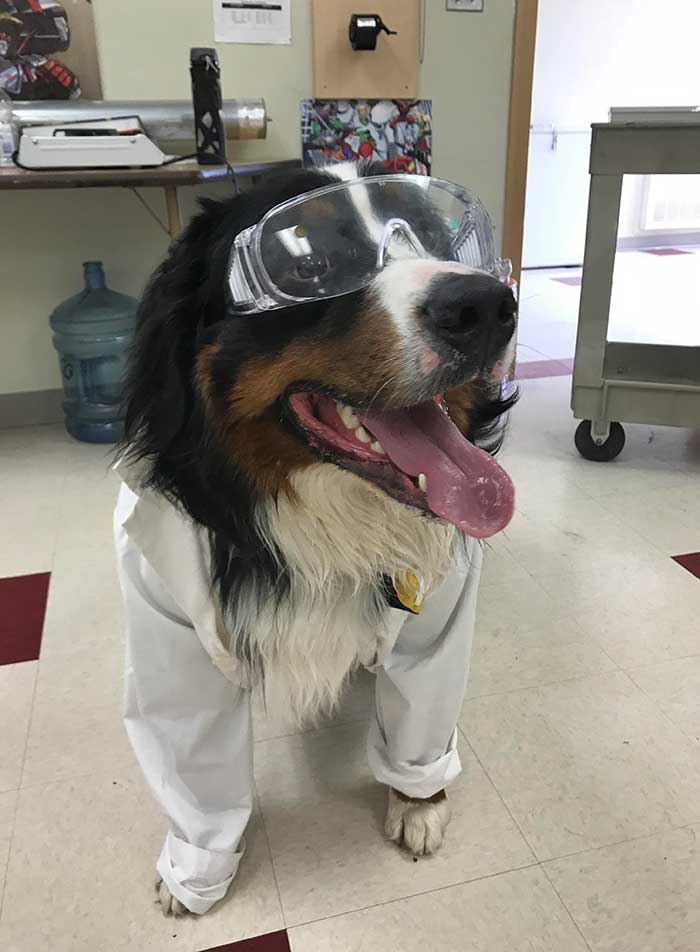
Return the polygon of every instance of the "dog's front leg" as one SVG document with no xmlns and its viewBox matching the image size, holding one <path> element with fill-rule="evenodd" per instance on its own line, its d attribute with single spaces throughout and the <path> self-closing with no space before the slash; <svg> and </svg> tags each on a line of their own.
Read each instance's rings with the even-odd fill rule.
<svg viewBox="0 0 700 952">
<path fill-rule="evenodd" d="M 391 651 L 376 668 L 375 714 L 368 737 L 368 760 L 376 780 L 389 787 L 385 831 L 387 836 L 416 855 L 435 852 L 441 845 L 451 814 L 444 788 L 462 771 L 458 753 L 458 722 L 466 687 L 478 581 L 481 561 L 481 550 L 477 542 L 469 540 L 463 564 L 456 564 L 440 587 L 428 596 L 422 614 L 409 618 L 402 627 Z"/>
<path fill-rule="evenodd" d="M 441 790 L 432 796 L 424 799 L 410 797 L 390 787 L 385 824 L 385 833 L 389 838 L 415 855 L 432 854 L 441 847 L 444 832 L 451 817 L 451 813 L 445 790 Z"/>
<path fill-rule="evenodd" d="M 253 808 L 252 735 L 249 691 L 229 681 L 215 664 L 193 622 L 176 601 L 170 585 L 149 562 L 125 530 L 123 510 L 118 510 L 116 521 L 117 556 L 127 620 L 127 658 L 125 678 L 125 725 L 139 764 L 162 809 L 171 822 L 157 865 L 156 899 L 165 915 L 203 914 L 224 897 L 236 873 L 244 850 L 243 836 Z M 197 573 L 196 544 L 194 558 L 183 557 L 189 541 L 187 535 L 172 542 L 186 573 Z M 124 489 L 120 498 L 130 502 Z M 209 594 L 205 584 L 202 599 Z"/>
</svg>

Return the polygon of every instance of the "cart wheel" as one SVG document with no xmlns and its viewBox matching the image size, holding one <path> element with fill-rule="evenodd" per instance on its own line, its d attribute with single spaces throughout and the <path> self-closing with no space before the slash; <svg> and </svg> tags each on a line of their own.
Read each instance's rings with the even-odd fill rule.
<svg viewBox="0 0 700 952">
<path fill-rule="evenodd" d="M 588 460 L 600 462 L 607 462 L 618 456 L 625 444 L 625 433 L 621 424 L 617 422 L 610 422 L 610 432 L 608 438 L 601 444 L 596 443 L 591 436 L 591 420 L 583 420 L 576 429 L 575 436 L 575 445 L 580 454 Z"/>
</svg>

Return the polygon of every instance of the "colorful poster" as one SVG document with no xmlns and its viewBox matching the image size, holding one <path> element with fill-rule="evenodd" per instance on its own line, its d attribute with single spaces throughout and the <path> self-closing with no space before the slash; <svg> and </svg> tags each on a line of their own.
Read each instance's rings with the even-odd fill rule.
<svg viewBox="0 0 700 952">
<path fill-rule="evenodd" d="M 301 105 L 301 121 L 303 158 L 305 166 L 318 166 L 334 162 L 368 160 L 383 164 L 386 169 L 390 171 L 427 175 L 431 173 L 432 145 L 431 100 L 335 100 L 305 99 Z"/>
<path fill-rule="evenodd" d="M 15 100 L 76 99 L 84 92 L 89 98 L 100 99 L 101 95 L 92 10 L 90 0 L 73 0 L 70 7 L 70 17 L 64 6 L 55 0 L 0 0 L 0 89 Z"/>
</svg>

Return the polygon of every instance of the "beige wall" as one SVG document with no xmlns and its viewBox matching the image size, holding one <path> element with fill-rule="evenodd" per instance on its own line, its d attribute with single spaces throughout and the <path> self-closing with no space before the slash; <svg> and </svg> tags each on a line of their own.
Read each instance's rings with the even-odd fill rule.
<svg viewBox="0 0 700 952">
<path fill-rule="evenodd" d="M 109 282 L 115 289 L 136 295 L 167 247 L 167 238 L 130 192 L 121 190 L 0 193 L 0 315 L 3 345 L 0 349 L 0 393 L 46 389 L 61 386 L 46 319 L 54 305 L 79 289 L 81 262 L 88 257 L 104 259 Z M 486 0 L 484 14 L 446 13 L 444 0 L 427 0 L 426 49 L 420 76 L 420 95 L 434 99 L 434 173 L 470 185 L 485 201 L 500 232 L 503 204 L 513 7 L 513 0 Z M 189 98 L 189 47 L 213 45 L 211 0 L 93 0 L 105 98 Z M 293 0 L 293 46 L 277 47 L 219 45 L 224 97 L 264 96 L 272 120 L 267 140 L 232 144 L 231 157 L 238 161 L 299 156 L 299 100 L 311 94 L 310 16 L 308 0 Z M 152 191 L 146 195 L 163 216 L 160 194 Z M 184 201 L 186 211 L 192 208 L 191 194 Z"/>
</svg>

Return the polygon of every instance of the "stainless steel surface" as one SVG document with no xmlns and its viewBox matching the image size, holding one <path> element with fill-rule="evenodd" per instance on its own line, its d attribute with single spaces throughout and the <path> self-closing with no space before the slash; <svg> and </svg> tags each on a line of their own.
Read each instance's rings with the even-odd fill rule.
<svg viewBox="0 0 700 952">
<path fill-rule="evenodd" d="M 193 107 L 190 100 L 156 101 L 100 101 L 79 100 L 75 101 L 14 101 L 13 110 L 21 125 L 34 125 L 51 124 L 138 115 L 148 135 L 159 141 L 181 141 L 194 139 Z M 242 100 L 225 100 L 221 109 L 227 139 L 262 139 L 266 137 L 267 117 L 264 99 L 246 99 Z"/>
</svg>

